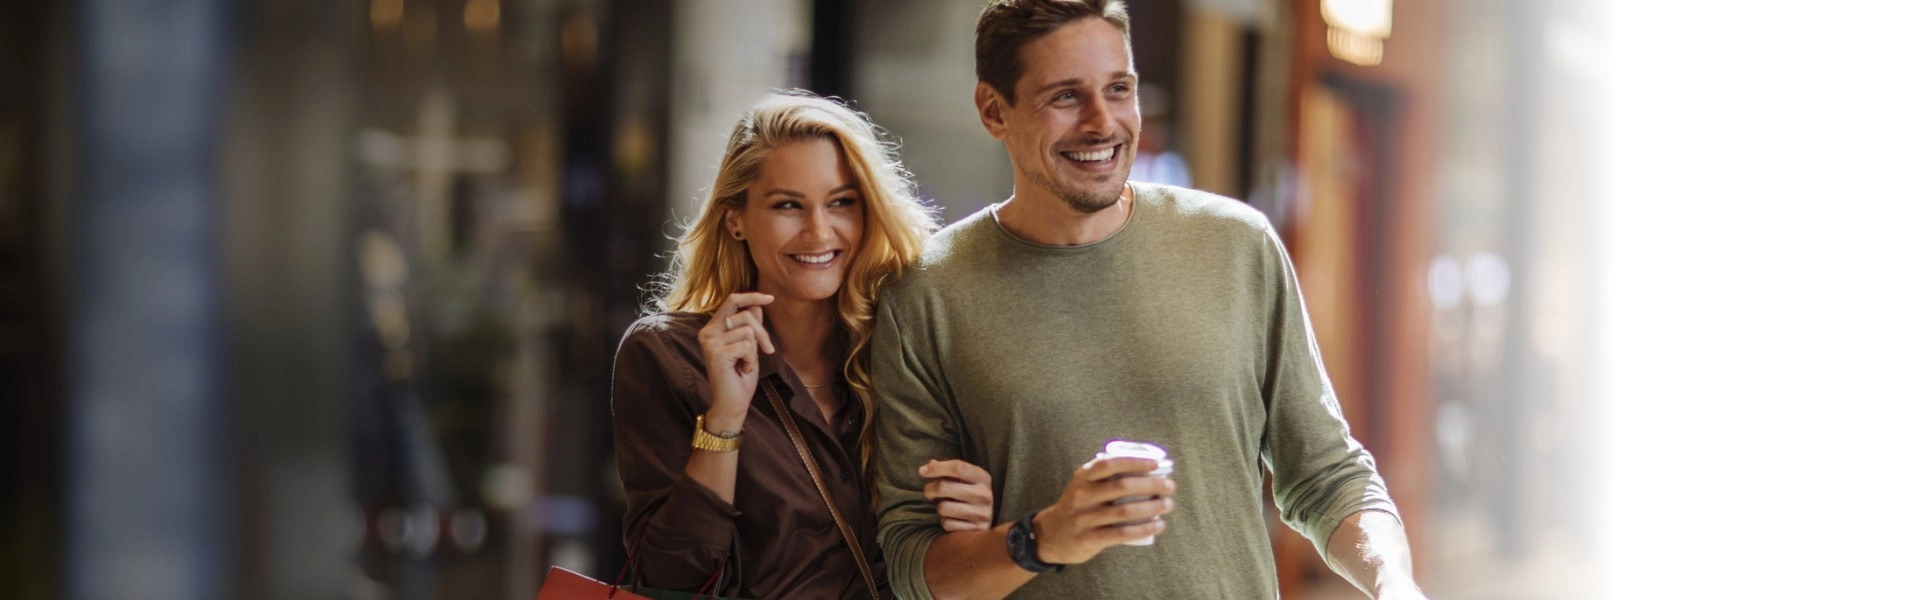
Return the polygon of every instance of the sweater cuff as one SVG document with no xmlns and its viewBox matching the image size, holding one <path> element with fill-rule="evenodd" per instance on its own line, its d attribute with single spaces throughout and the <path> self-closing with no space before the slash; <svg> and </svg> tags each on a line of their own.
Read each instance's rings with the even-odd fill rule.
<svg viewBox="0 0 1920 600">
<path fill-rule="evenodd" d="M 1348 509 L 1335 511 L 1315 518 L 1311 526 L 1315 529 L 1313 535 L 1307 536 L 1323 559 L 1327 559 L 1327 547 L 1333 533 L 1347 518 L 1364 511 L 1373 511 L 1385 513 L 1391 516 L 1404 527 L 1404 522 L 1398 512 L 1397 507 L 1391 500 L 1372 497 Z"/>
<path fill-rule="evenodd" d="M 923 528 L 897 533 L 897 538 L 890 544 L 883 544 L 892 590 L 900 600 L 934 600 L 934 596 L 927 584 L 925 576 L 925 561 L 928 550 L 936 538 L 943 534 L 944 530 L 937 526 L 930 529 Z"/>
</svg>

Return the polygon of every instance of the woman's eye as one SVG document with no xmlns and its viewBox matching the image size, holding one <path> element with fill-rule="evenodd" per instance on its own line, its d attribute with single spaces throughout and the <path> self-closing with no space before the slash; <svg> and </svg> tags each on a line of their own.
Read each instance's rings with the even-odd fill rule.
<svg viewBox="0 0 1920 600">
<path fill-rule="evenodd" d="M 841 197 L 830 202 L 829 206 L 834 207 L 850 207 L 857 203 L 857 199 L 853 197 Z"/>
<path fill-rule="evenodd" d="M 777 210 L 783 210 L 800 209 L 800 203 L 793 201 L 783 201 L 775 204 L 773 208 Z"/>
</svg>

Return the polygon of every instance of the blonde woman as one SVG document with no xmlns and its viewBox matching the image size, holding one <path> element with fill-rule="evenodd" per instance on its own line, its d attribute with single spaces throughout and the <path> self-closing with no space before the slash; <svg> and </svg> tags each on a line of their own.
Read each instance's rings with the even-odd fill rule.
<svg viewBox="0 0 1920 600">
<path fill-rule="evenodd" d="M 891 598 L 868 496 L 867 471 L 872 433 L 873 395 L 865 358 L 875 294 L 913 262 L 934 225 L 928 210 L 911 195 L 909 176 L 864 116 L 833 101 L 796 93 L 772 95 L 757 103 L 735 126 L 705 206 L 679 240 L 659 309 L 631 325 L 616 355 L 613 396 L 616 460 L 629 502 L 623 532 L 641 586 L 743 597 Z M 957 460 L 926 464 L 927 496 L 940 502 L 950 530 L 984 530 L 990 527 L 991 485 L 984 470 Z"/>
</svg>

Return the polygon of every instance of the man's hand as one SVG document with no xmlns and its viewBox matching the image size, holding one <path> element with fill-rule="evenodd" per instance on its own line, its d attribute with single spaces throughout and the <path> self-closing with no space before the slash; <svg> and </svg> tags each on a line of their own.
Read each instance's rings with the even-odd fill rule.
<svg viewBox="0 0 1920 600">
<path fill-rule="evenodd" d="M 986 531 L 992 528 L 993 499 L 990 474 L 976 465 L 960 460 L 934 460 L 920 467 L 918 473 L 929 481 L 922 491 L 926 498 L 935 502 L 945 531 Z"/>
<path fill-rule="evenodd" d="M 1427 598 L 1414 582 L 1411 555 L 1403 527 L 1393 514 L 1375 510 L 1363 510 L 1345 518 L 1336 528 L 1328 541 L 1326 557 L 1334 571 L 1377 600 L 1423 600 Z"/>
<path fill-rule="evenodd" d="M 1173 500 L 1168 496 L 1176 489 L 1173 481 L 1166 477 L 1145 475 L 1158 467 L 1156 461 L 1136 458 L 1113 458 L 1091 462 L 1077 471 L 1057 502 L 1039 512 L 1033 519 L 1037 544 L 1037 558 L 1045 562 L 1064 565 L 1085 563 L 1107 547 L 1161 533 L 1167 524 L 1159 518 L 1172 510 Z M 1152 498 L 1123 504 L 1112 504 L 1116 499 L 1146 495 Z"/>
</svg>

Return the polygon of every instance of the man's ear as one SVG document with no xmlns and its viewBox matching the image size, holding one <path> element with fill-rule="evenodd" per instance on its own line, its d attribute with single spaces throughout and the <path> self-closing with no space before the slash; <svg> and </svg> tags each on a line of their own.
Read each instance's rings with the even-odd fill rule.
<svg viewBox="0 0 1920 600">
<path fill-rule="evenodd" d="M 1007 129 L 1004 113 L 1007 107 L 1005 99 L 989 83 L 979 82 L 976 86 L 974 97 L 974 102 L 981 121 L 988 134 L 996 140 L 1002 139 Z"/>
</svg>

